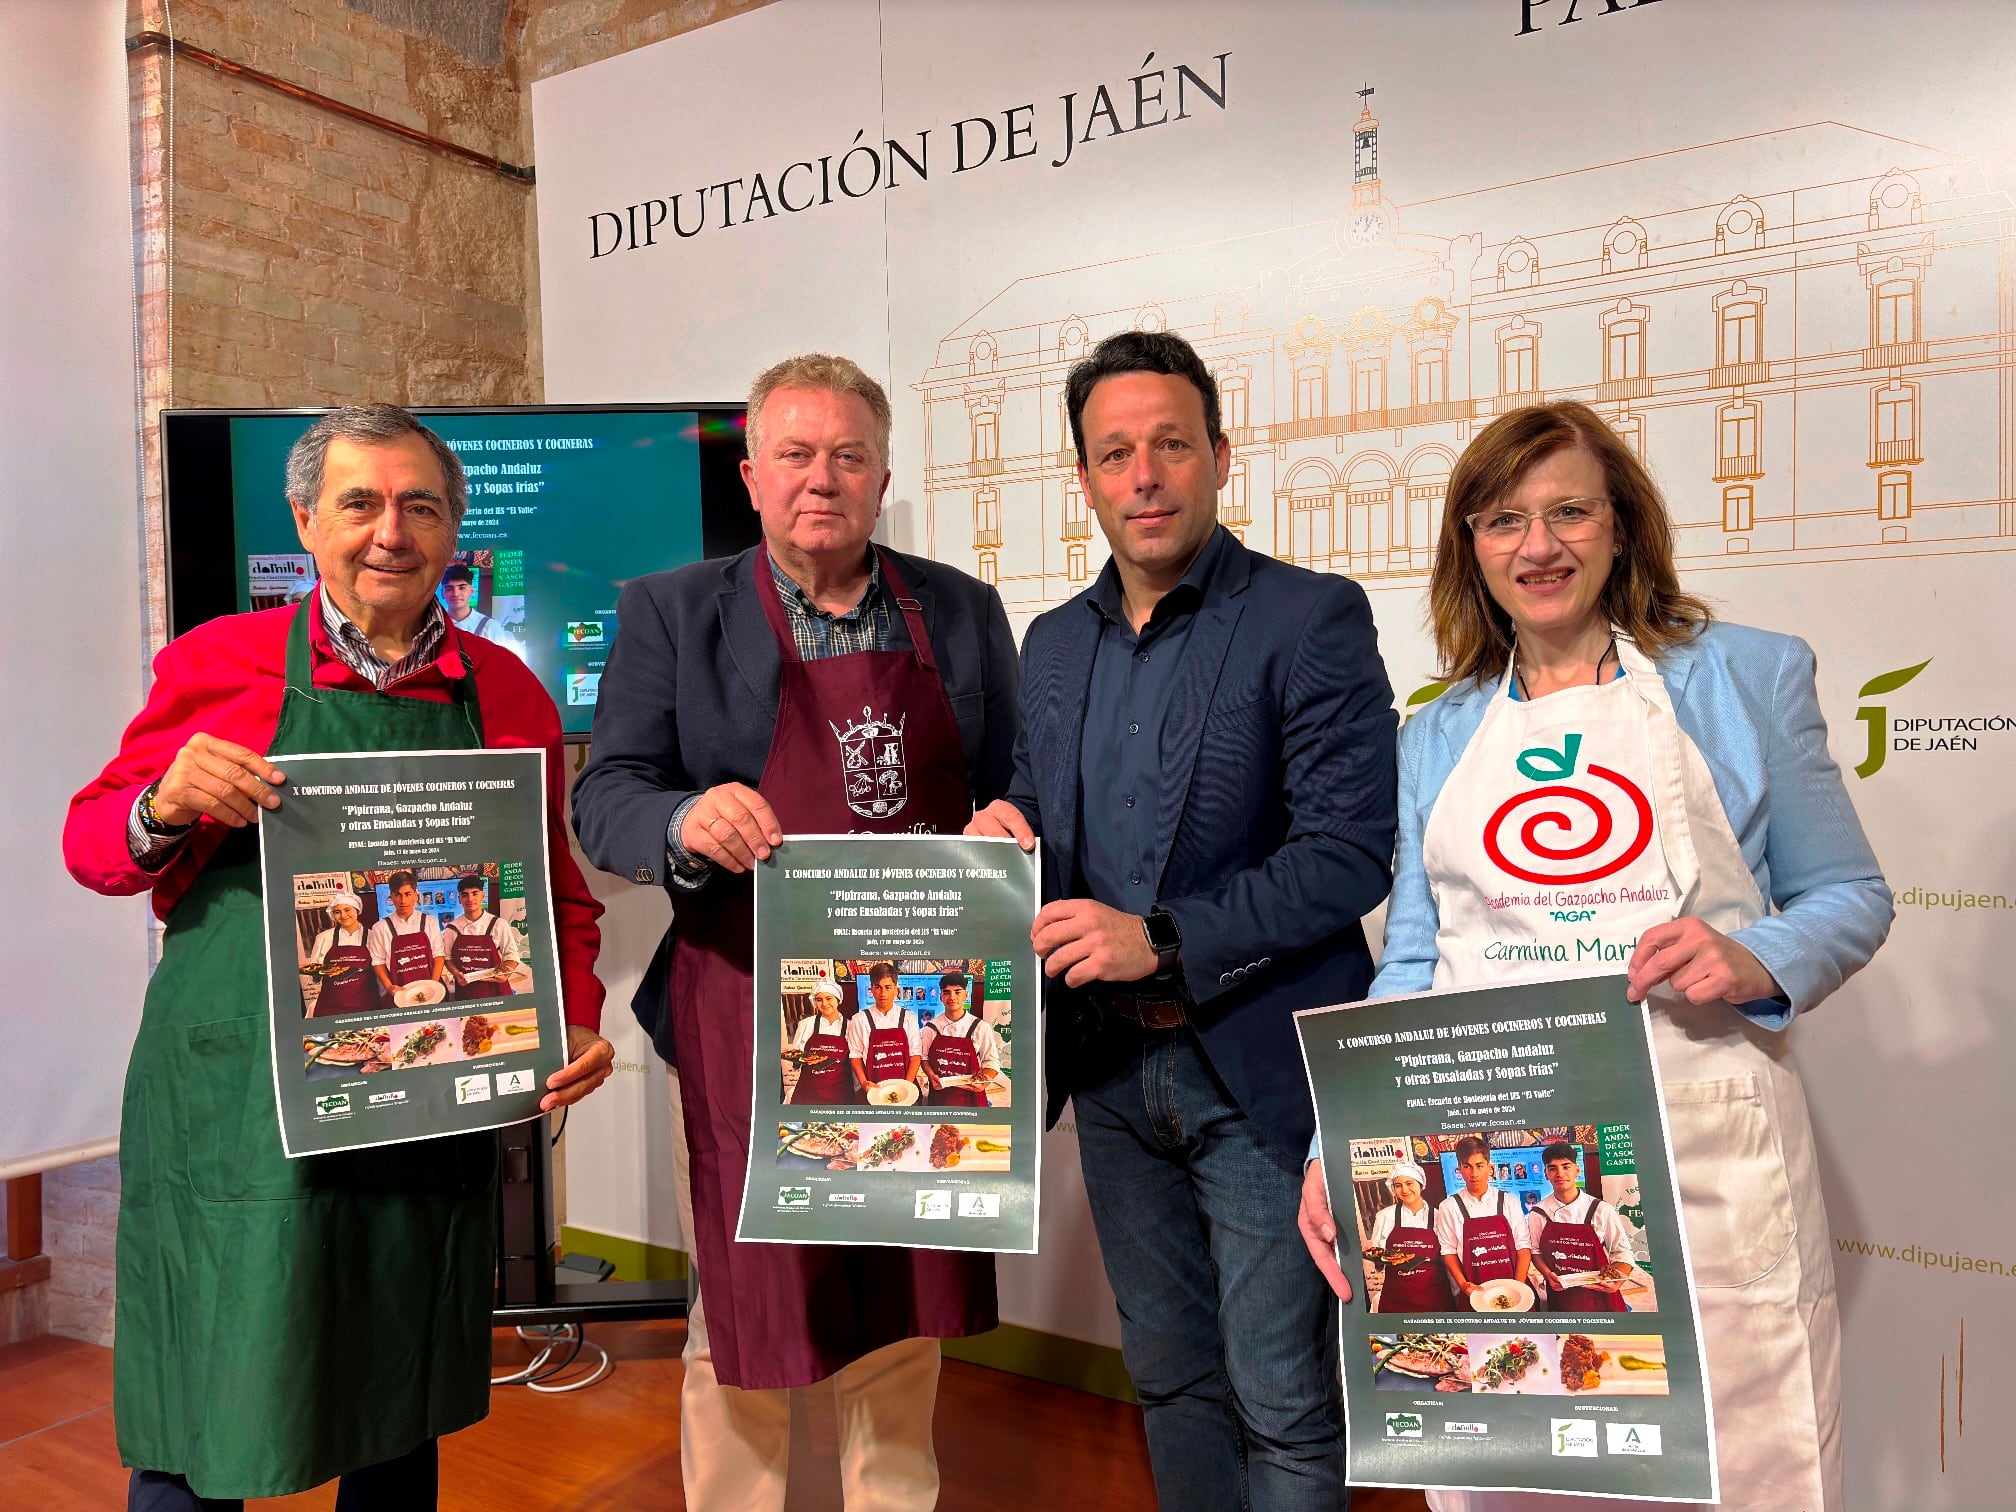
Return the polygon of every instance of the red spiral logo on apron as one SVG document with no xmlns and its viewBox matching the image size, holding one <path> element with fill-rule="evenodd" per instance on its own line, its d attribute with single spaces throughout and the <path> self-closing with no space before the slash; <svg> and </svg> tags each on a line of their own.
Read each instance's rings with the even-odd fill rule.
<svg viewBox="0 0 2016 1512">
<path fill-rule="evenodd" d="M 1525 881 L 1545 885 L 1582 884 L 1605 878 L 1632 864 L 1645 852 L 1653 833 L 1653 815 L 1647 795 L 1624 775 L 1606 767 L 1590 764 L 1588 774 L 1615 792 L 1604 794 L 1556 783 L 1515 794 L 1493 812 L 1484 826 L 1483 844 L 1492 862 L 1504 872 Z"/>
</svg>

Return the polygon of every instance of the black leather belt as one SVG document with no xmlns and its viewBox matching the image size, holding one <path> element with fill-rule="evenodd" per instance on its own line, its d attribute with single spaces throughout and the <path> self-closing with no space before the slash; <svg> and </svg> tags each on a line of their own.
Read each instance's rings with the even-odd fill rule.
<svg viewBox="0 0 2016 1512">
<path fill-rule="evenodd" d="M 1092 989 L 1092 999 L 1104 1012 L 1151 1029 L 1172 1029 L 1187 1023 L 1185 1000 L 1180 992 L 1170 987 L 1117 987 L 1100 984 Z"/>
</svg>

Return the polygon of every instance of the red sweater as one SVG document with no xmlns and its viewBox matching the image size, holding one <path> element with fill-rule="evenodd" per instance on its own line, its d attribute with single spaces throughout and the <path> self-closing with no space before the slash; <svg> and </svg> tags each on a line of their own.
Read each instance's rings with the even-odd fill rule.
<svg viewBox="0 0 2016 1512">
<path fill-rule="evenodd" d="M 168 644 L 154 660 L 155 679 L 146 705 L 125 732 L 117 756 L 71 800 L 63 836 L 65 863 L 78 882 L 102 894 L 129 895 L 152 888 L 155 913 L 164 919 L 224 840 L 228 827 L 204 817 L 163 871 L 152 875 L 134 864 L 128 846 L 128 818 L 141 789 L 162 776 L 189 738 L 200 731 L 265 753 L 276 731 L 285 679 L 286 643 L 296 609 L 291 606 L 209 621 Z M 602 906 L 591 895 L 570 851 L 565 825 L 565 772 L 558 715 L 549 694 L 511 650 L 449 628 L 438 661 L 401 679 L 388 693 L 447 703 L 450 677 L 466 664 L 474 670 L 486 747 L 546 749 L 548 847 L 566 1020 L 599 1029 L 603 989 L 595 973 Z M 310 614 L 312 680 L 315 686 L 367 692 L 372 687 L 333 654 L 318 614 Z"/>
</svg>

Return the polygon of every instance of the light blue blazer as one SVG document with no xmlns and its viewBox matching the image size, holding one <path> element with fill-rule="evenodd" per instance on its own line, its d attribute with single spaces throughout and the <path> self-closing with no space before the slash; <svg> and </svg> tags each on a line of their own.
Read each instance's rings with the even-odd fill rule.
<svg viewBox="0 0 2016 1512">
<path fill-rule="evenodd" d="M 1871 959 L 1887 935 L 1894 911 L 1892 897 L 1827 748 L 1827 731 L 1816 693 L 1814 652 L 1800 638 L 1719 622 L 1655 660 L 1681 727 L 1701 751 L 1729 821 L 1760 892 L 1777 910 L 1733 936 L 1749 948 L 1780 985 L 1785 997 L 1742 1005 L 1742 1012 L 1767 1029 L 1783 1029 L 1796 1014 L 1818 1004 Z M 1370 991 L 1372 998 L 1430 989 L 1437 957 L 1438 914 L 1423 863 L 1423 835 L 1437 798 L 1499 689 L 1495 680 L 1487 687 L 1470 681 L 1453 687 L 1406 724 L 1399 740 L 1399 823 L 1395 869 L 1380 966 Z"/>
</svg>

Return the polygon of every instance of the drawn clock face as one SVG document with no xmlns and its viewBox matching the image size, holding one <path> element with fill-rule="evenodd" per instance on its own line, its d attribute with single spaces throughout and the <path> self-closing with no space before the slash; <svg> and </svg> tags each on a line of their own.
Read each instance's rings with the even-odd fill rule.
<svg viewBox="0 0 2016 1512">
<path fill-rule="evenodd" d="M 1368 207 L 1352 212 L 1347 233 L 1353 246 L 1366 246 L 1375 244 L 1384 240 L 1389 232 L 1388 220 L 1384 212 L 1378 208 Z"/>
</svg>

